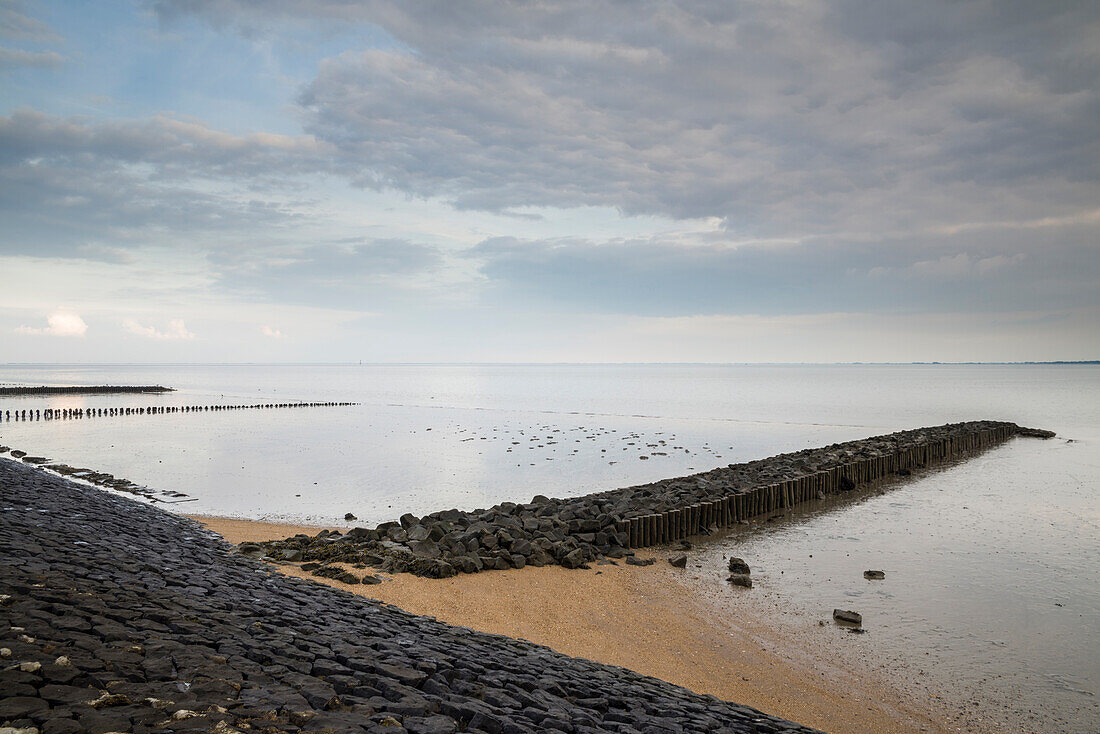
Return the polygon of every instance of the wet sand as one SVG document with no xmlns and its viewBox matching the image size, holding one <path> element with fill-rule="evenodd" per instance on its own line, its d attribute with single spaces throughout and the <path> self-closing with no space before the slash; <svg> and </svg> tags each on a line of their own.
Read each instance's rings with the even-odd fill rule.
<svg viewBox="0 0 1100 734">
<path fill-rule="evenodd" d="M 558 566 L 463 575 L 443 580 L 422 579 L 408 574 L 384 575 L 384 584 L 367 586 L 351 585 L 314 577 L 292 564 L 276 567 L 285 574 L 328 584 L 452 624 L 528 640 L 567 654 L 623 667 L 681 685 L 693 691 L 752 706 L 769 713 L 835 733 L 934 732 L 952 731 L 933 713 L 924 710 L 871 671 L 846 669 L 835 663 L 826 663 L 752 619 L 716 616 L 713 598 L 703 603 L 691 587 L 691 572 L 671 568 L 659 552 L 654 566 L 593 565 L 591 570 L 571 571 Z M 320 528 L 197 516 L 198 520 L 233 543 L 279 539 L 301 532 L 315 534 Z"/>
</svg>

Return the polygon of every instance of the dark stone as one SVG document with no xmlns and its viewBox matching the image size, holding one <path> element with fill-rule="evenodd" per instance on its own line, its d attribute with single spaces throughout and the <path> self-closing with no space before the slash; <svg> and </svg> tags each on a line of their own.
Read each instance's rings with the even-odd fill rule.
<svg viewBox="0 0 1100 734">
<path fill-rule="evenodd" d="M 752 580 L 750 574 L 737 573 L 729 575 L 727 581 L 733 585 L 748 588 L 752 588 Z"/>
<path fill-rule="evenodd" d="M 353 513 L 349 512 L 345 514 L 344 519 L 346 521 L 354 521 L 358 519 Z"/>
<path fill-rule="evenodd" d="M 743 559 L 736 557 L 731 557 L 729 560 L 728 568 L 731 573 L 742 574 L 747 575 L 751 573 L 749 566 Z"/>
<path fill-rule="evenodd" d="M 833 609 L 833 619 L 840 622 L 857 625 L 861 625 L 862 621 L 862 618 L 860 614 L 854 611 L 849 610 Z"/>
<path fill-rule="evenodd" d="M 685 568 L 689 558 L 685 555 L 679 555 L 669 559 L 669 563 L 676 568 Z"/>
<path fill-rule="evenodd" d="M 863 573 L 865 579 L 872 580 L 881 580 L 885 578 L 885 573 L 880 570 L 868 570 Z"/>
</svg>

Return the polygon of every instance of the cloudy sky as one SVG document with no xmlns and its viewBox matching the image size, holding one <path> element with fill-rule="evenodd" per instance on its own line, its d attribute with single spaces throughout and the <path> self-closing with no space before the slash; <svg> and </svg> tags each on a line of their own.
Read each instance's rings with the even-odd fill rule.
<svg viewBox="0 0 1100 734">
<path fill-rule="evenodd" d="M 921 361 L 1100 359 L 1100 3 L 1051 0 L 868 0 L 433 2 L 413 0 L 100 0 L 94 3 L 0 0 L 0 361 Z"/>
</svg>

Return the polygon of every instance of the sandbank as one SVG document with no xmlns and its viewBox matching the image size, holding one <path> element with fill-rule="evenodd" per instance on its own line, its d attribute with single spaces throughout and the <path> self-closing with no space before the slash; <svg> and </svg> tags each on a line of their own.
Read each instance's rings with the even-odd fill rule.
<svg viewBox="0 0 1100 734">
<path fill-rule="evenodd" d="M 295 565 L 275 566 L 282 573 L 326 584 L 452 624 L 539 643 L 565 654 L 623 667 L 729 701 L 733 701 L 834 733 L 946 732 L 952 729 L 869 672 L 848 670 L 831 661 L 816 660 L 758 621 L 715 614 L 714 600 L 704 603 L 690 587 L 690 573 L 669 567 L 659 550 L 654 556 L 659 562 L 650 567 L 593 564 L 590 570 L 568 570 L 559 566 L 490 572 L 433 580 L 405 574 L 383 575 L 385 582 L 378 585 L 349 585 L 312 576 Z M 315 534 L 322 528 L 197 516 L 193 518 L 233 543 L 281 539 L 300 532 Z"/>
</svg>

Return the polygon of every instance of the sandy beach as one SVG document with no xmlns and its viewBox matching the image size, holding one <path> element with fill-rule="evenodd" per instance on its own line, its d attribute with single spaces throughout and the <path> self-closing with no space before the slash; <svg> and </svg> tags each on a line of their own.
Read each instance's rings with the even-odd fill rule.
<svg viewBox="0 0 1100 734">
<path fill-rule="evenodd" d="M 291 564 L 276 567 L 285 574 L 328 584 L 454 625 L 529 640 L 572 656 L 624 667 L 686 687 L 692 691 L 735 701 L 830 732 L 874 733 L 889 732 L 945 732 L 953 730 L 872 672 L 851 670 L 818 659 L 753 619 L 724 617 L 714 599 L 701 600 L 689 587 L 690 573 L 670 567 L 658 549 L 654 566 L 593 565 L 591 570 L 571 571 L 558 566 L 461 575 L 443 580 L 424 579 L 407 574 L 387 575 L 380 585 L 350 585 L 314 577 Z M 194 517 L 232 543 L 281 539 L 300 532 L 314 534 L 321 529 L 224 518 Z"/>
</svg>

